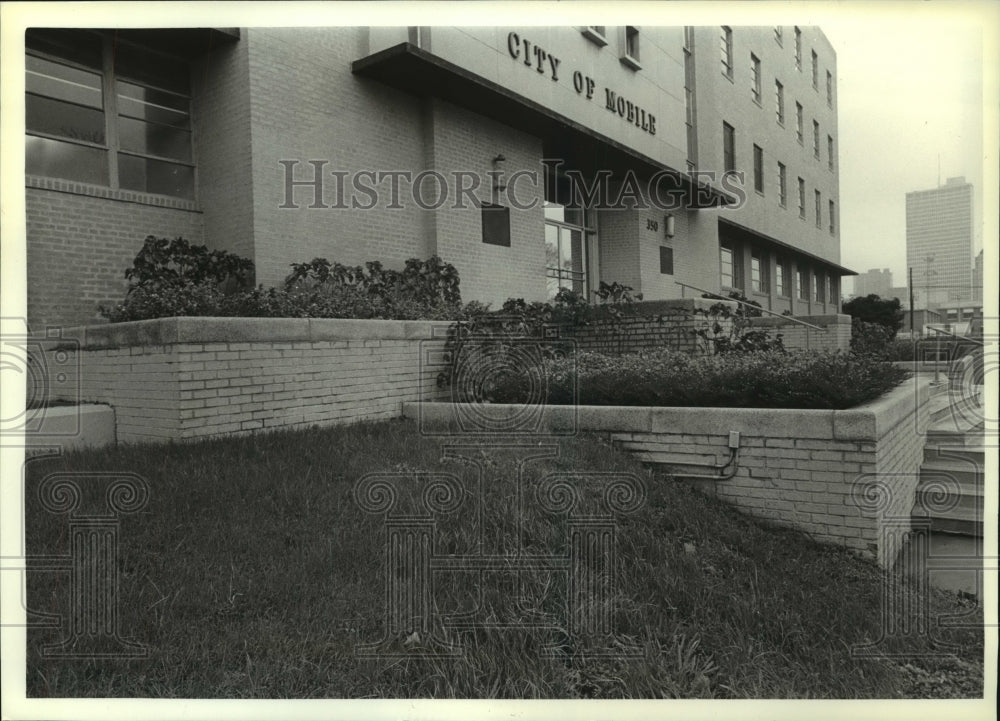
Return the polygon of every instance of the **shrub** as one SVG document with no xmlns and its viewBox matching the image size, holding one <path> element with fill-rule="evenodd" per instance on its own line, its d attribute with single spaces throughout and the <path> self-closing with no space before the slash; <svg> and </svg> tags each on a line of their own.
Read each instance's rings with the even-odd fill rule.
<svg viewBox="0 0 1000 721">
<path fill-rule="evenodd" d="M 252 261 L 224 251 L 210 251 L 204 246 L 192 245 L 181 238 L 169 240 L 149 236 L 125 275 L 130 284 L 125 300 L 109 309 L 101 307 L 101 313 L 113 322 L 180 316 L 286 317 L 453 320 L 464 317 L 456 268 L 434 256 L 426 260 L 408 259 L 402 271 L 385 269 L 378 261 L 352 267 L 317 258 L 307 263 L 292 263 L 292 271 L 280 288 L 251 287 L 254 271 Z M 474 304 L 469 312 L 477 312 L 482 305 Z"/>
<path fill-rule="evenodd" d="M 888 299 L 883 299 L 876 294 L 870 294 L 866 296 L 854 298 L 843 305 L 843 312 L 849 314 L 852 318 L 868 323 L 873 323 L 885 327 L 889 332 L 888 340 L 893 339 L 903 324 L 904 315 L 898 298 Z"/>
<path fill-rule="evenodd" d="M 546 359 L 542 364 L 546 401 L 553 404 L 666 406 L 845 409 L 876 398 L 898 385 L 909 375 L 907 371 L 871 356 L 836 352 L 800 351 L 790 353 L 771 351 L 757 353 L 693 356 L 669 350 L 615 357 L 592 353 L 579 353 L 575 357 Z M 492 402 L 523 402 L 532 392 L 524 376 L 500 376 L 485 399 Z"/>
<path fill-rule="evenodd" d="M 777 334 L 773 339 L 768 331 L 760 329 L 752 330 L 753 318 L 762 316 L 761 305 L 755 301 L 750 301 L 738 291 L 731 291 L 728 299 L 743 301 L 749 305 L 739 303 L 734 311 L 727 303 L 715 303 L 707 309 L 695 309 L 694 314 L 705 316 L 705 323 L 692 331 L 699 339 L 705 352 L 711 354 L 743 353 L 773 351 L 784 351 L 782 334 Z M 701 297 L 723 300 L 722 296 L 706 293 Z"/>
<path fill-rule="evenodd" d="M 887 359 L 890 345 L 894 334 L 890 329 L 883 325 L 864 321 L 857 318 L 852 318 L 852 325 L 850 345 L 851 351 L 856 354 L 874 356 Z"/>
</svg>

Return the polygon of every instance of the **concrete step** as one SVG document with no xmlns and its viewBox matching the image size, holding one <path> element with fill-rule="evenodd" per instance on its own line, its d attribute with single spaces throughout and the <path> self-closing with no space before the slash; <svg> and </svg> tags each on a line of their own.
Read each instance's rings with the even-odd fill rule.
<svg viewBox="0 0 1000 721">
<path fill-rule="evenodd" d="M 939 513 L 946 513 L 953 509 L 957 511 L 963 510 L 973 513 L 972 518 L 982 519 L 984 503 L 984 488 L 961 484 L 945 483 L 921 480 L 915 493 L 914 511 L 919 515 L 933 517 Z"/>
<path fill-rule="evenodd" d="M 955 509 L 945 512 L 937 511 L 932 515 L 918 512 L 915 506 L 912 518 L 929 518 L 932 532 L 958 535 L 981 539 L 983 535 L 983 520 L 981 516 L 977 517 L 975 513 L 962 509 Z"/>
<path fill-rule="evenodd" d="M 927 443 L 924 450 L 924 463 L 933 468 L 935 464 L 946 463 L 963 466 L 967 464 L 973 465 L 981 471 L 985 470 L 985 448 L 981 446 L 940 443 L 935 444 Z"/>
</svg>

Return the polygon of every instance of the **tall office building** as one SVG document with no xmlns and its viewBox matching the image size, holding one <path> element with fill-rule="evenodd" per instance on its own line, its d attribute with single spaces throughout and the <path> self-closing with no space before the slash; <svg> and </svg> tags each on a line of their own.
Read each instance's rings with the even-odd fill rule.
<svg viewBox="0 0 1000 721">
<path fill-rule="evenodd" d="M 973 186 L 965 181 L 964 177 L 948 178 L 945 185 L 934 189 L 906 193 L 906 208 L 907 265 L 912 271 L 915 308 L 934 308 L 952 305 L 972 298 L 973 226 Z"/>
</svg>

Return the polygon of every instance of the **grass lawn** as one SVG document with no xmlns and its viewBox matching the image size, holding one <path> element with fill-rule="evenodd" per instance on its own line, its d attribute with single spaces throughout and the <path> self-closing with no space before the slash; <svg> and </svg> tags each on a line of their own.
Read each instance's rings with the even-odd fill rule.
<svg viewBox="0 0 1000 721">
<path fill-rule="evenodd" d="M 26 479 L 27 547 L 29 555 L 68 553 L 67 518 L 44 510 L 36 497 L 40 482 L 53 471 L 131 471 L 145 478 L 151 490 L 146 508 L 121 520 L 119 567 L 122 635 L 149 647 L 148 658 L 133 660 L 60 660 L 42 656 L 41 646 L 62 640 L 65 629 L 28 629 L 27 690 L 32 697 L 438 697 L 573 698 L 742 697 L 981 697 L 983 686 L 982 612 L 969 601 L 937 591 L 904 607 L 929 607 L 932 634 L 890 639 L 884 647 L 900 657 L 852 658 L 850 648 L 881 638 L 883 576 L 874 564 L 789 531 L 769 529 L 719 502 L 650 472 L 594 434 L 558 441 L 558 457 L 523 462 L 524 496 L 515 482 L 519 462 L 540 448 L 465 448 L 469 460 L 441 459 L 445 439 L 423 438 L 412 422 L 396 421 L 164 446 L 129 446 L 29 461 Z M 362 659 L 356 650 L 386 636 L 385 518 L 359 509 L 353 490 L 358 479 L 371 472 L 395 472 L 417 491 L 423 490 L 417 471 L 454 473 L 464 491 L 457 511 L 439 515 L 434 554 L 567 554 L 567 519 L 542 509 L 532 491 L 547 473 L 636 473 L 646 488 L 645 503 L 617 519 L 618 563 L 610 589 L 616 648 L 633 647 L 634 654 L 591 655 L 585 638 L 566 634 L 566 574 L 544 569 L 435 572 L 433 639 L 462 649 L 460 657 L 438 658 L 416 653 L 430 647 L 427 633 L 387 639 L 383 649 L 414 654 Z M 68 572 L 30 571 L 27 602 L 32 611 L 69 614 Z M 580 475 L 573 481 L 585 489 L 580 509 L 596 510 L 601 481 Z M 936 629 L 940 615 L 964 615 L 964 628 Z M 443 624 L 464 612 L 472 620 L 465 629 Z M 471 510 L 479 498 L 490 511 L 480 516 Z M 403 492 L 403 506 L 420 500 Z"/>
</svg>

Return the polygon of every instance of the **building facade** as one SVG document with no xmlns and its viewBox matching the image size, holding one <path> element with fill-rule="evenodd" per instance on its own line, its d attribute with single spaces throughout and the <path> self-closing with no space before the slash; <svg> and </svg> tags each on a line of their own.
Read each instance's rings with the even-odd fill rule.
<svg viewBox="0 0 1000 721">
<path fill-rule="evenodd" d="M 973 296 L 972 268 L 973 264 L 973 186 L 965 181 L 964 177 L 947 178 L 946 184 L 934 189 L 906 193 L 906 219 L 907 265 L 911 270 L 915 308 L 943 308 L 971 300 Z"/>
<path fill-rule="evenodd" d="M 125 289 L 123 274 L 147 235 L 184 238 L 253 259 L 258 283 L 277 285 L 293 263 L 323 257 L 351 265 L 379 259 L 387 268 L 436 254 L 460 271 L 463 299 L 499 304 L 511 296 L 542 301 L 565 287 L 590 295 L 601 282 L 623 282 L 650 301 L 737 290 L 773 311 L 815 315 L 837 312 L 840 299 L 840 263 L 836 56 L 820 30 L 804 27 L 513 27 L 282 28 L 131 30 L 29 30 L 26 37 L 26 180 L 29 321 L 33 326 L 97 322 L 97 307 L 120 301 Z"/>
<path fill-rule="evenodd" d="M 874 294 L 884 298 L 893 297 L 889 294 L 894 290 L 892 274 L 888 268 L 882 269 L 871 269 L 864 273 L 861 273 L 853 279 L 854 287 L 854 296 L 863 297 Z"/>
</svg>

